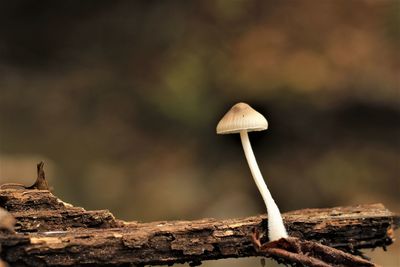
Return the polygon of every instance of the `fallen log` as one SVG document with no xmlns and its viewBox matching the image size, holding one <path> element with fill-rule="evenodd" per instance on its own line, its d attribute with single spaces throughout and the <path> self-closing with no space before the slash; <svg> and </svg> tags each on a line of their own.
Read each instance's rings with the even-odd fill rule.
<svg viewBox="0 0 400 267">
<path fill-rule="evenodd" d="M 108 265 L 118 266 L 128 264 L 141 265 L 163 265 L 188 262 L 195 265 L 205 260 L 244 257 L 259 255 L 252 245 L 251 234 L 254 229 L 261 233 L 266 233 L 267 219 L 265 215 L 236 219 L 217 220 L 213 219 L 204 219 L 192 221 L 165 221 L 145 223 L 117 221 L 108 210 L 88 211 L 65 203 L 46 190 L 30 190 L 2 189 L 0 193 L 0 206 L 9 211 L 16 219 L 15 233 L 4 231 L 0 233 L 0 243 L 2 247 L 0 257 L 13 266 L 81 266 L 88 265 L 103 266 Z M 386 247 L 393 242 L 393 231 L 400 225 L 400 217 L 386 209 L 382 204 L 373 204 L 347 207 L 339 207 L 323 209 L 310 209 L 295 211 L 283 214 L 285 224 L 290 235 L 301 239 L 317 241 L 325 245 L 343 250 L 357 255 L 359 249 L 366 248 Z"/>
</svg>

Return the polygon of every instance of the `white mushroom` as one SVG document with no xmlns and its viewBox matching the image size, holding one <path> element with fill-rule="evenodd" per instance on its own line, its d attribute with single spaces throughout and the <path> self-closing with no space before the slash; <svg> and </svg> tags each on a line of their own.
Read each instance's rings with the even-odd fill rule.
<svg viewBox="0 0 400 267">
<path fill-rule="evenodd" d="M 231 108 L 218 123 L 216 130 L 218 134 L 225 134 L 240 133 L 241 140 L 244 152 L 251 171 L 252 175 L 266 205 L 268 216 L 268 235 L 270 242 L 282 238 L 286 238 L 288 235 L 283 222 L 281 214 L 263 178 L 255 158 L 248 136 L 248 132 L 266 130 L 268 127 L 268 123 L 264 116 L 245 103 L 238 103 Z"/>
</svg>

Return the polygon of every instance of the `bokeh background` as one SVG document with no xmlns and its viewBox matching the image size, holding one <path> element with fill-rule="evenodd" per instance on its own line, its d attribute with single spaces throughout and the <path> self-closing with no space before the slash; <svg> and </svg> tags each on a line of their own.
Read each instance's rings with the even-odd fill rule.
<svg viewBox="0 0 400 267">
<path fill-rule="evenodd" d="M 57 196 L 70 203 L 90 209 L 110 209 L 119 219 L 144 221 L 182 219 L 242 217 L 266 212 L 252 179 L 237 135 L 219 136 L 214 132 L 217 122 L 235 102 L 246 101 L 266 116 L 270 124 L 268 131 L 250 135 L 257 158 L 268 185 L 282 211 L 307 208 L 382 202 L 393 211 L 400 212 L 400 93 L 399 89 L 400 57 L 400 0 L 259 1 L 247 0 L 171 1 L 28 1 L 0 1 L 0 182 L 18 182 L 28 185 L 34 182 L 37 161 L 44 160 L 48 178 Z M 400 248 L 398 244 L 388 248 L 388 252 L 367 252 L 376 262 L 388 266 L 400 266 Z M 259 259 L 236 259 L 207 262 L 203 266 L 259 266 Z"/>
</svg>

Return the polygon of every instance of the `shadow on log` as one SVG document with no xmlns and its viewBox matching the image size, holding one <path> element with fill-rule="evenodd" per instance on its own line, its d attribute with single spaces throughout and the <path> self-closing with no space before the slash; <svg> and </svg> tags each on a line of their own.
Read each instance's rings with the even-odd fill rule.
<svg viewBox="0 0 400 267">
<path fill-rule="evenodd" d="M 59 265 L 70 266 L 118 266 L 127 264 L 144 265 L 163 265 L 188 262 L 195 265 L 205 260 L 254 256 L 259 255 L 252 245 L 251 236 L 253 229 L 266 234 L 267 218 L 263 215 L 239 219 L 228 219 L 224 220 L 206 219 L 191 221 L 165 221 L 146 223 L 117 221 L 108 210 L 90 211 L 65 203 L 46 190 L 27 190 L 5 189 L 0 191 L 0 206 L 6 209 L 16 218 L 15 233 L 4 231 L 0 232 L 1 258 L 14 266 L 55 266 Z M 290 212 L 283 215 L 289 234 L 300 239 L 317 241 L 325 245 L 355 254 L 362 248 L 385 247 L 393 242 L 393 231 L 399 226 L 400 218 L 388 210 L 381 204 L 340 207 L 325 209 L 308 209 Z"/>
</svg>

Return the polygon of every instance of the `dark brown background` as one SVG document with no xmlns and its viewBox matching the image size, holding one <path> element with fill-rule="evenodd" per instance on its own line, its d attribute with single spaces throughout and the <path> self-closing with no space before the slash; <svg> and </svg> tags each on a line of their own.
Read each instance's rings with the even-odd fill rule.
<svg viewBox="0 0 400 267">
<path fill-rule="evenodd" d="M 109 208 L 120 219 L 145 221 L 171 219 L 192 219 L 204 217 L 240 217 L 264 212 L 263 203 L 252 180 L 237 136 L 217 136 L 214 129 L 218 121 L 231 105 L 239 101 L 246 101 L 265 115 L 271 124 L 268 131 L 250 135 L 257 158 L 268 185 L 282 211 L 305 208 L 380 202 L 399 213 L 400 134 L 399 81 L 400 1 L 373 0 L 329 1 L 279 1 L 198 1 L 1 1 L 0 6 L 0 181 L 31 184 L 35 175 L 35 163 L 45 159 L 48 177 L 55 193 L 64 200 L 89 209 Z M 399 245 L 389 248 L 388 254 L 374 253 L 374 260 L 386 266 L 400 266 Z M 258 265 L 257 260 L 230 260 L 207 263 L 207 266 L 239 266 Z"/>
</svg>

